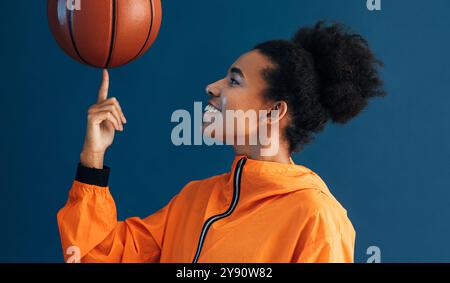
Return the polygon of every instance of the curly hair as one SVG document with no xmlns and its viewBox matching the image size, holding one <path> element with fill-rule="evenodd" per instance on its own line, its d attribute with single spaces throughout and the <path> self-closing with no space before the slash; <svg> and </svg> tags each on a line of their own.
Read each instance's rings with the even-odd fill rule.
<svg viewBox="0 0 450 283">
<path fill-rule="evenodd" d="M 291 151 L 300 151 L 304 145 L 312 141 L 315 134 L 323 130 L 329 118 L 336 123 L 344 124 L 354 117 L 366 107 L 369 98 L 386 95 L 378 69 L 383 66 L 382 62 L 376 58 L 370 49 L 367 42 L 361 35 L 353 33 L 345 26 L 339 23 L 328 25 L 322 21 L 311 27 L 304 27 L 299 29 L 291 40 L 272 40 L 257 45 L 253 48 L 269 58 L 275 67 L 263 70 L 263 74 L 268 86 L 264 94 L 267 99 L 277 101 L 284 100 L 288 105 L 288 111 L 291 121 L 284 134 L 288 140 Z"/>
</svg>

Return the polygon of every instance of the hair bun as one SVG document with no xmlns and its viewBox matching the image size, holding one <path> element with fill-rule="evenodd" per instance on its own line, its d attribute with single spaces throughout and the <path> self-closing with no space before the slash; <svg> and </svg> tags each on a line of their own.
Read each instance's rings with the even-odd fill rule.
<svg viewBox="0 0 450 283">
<path fill-rule="evenodd" d="M 320 102 L 327 111 L 334 122 L 344 123 L 357 115 L 367 104 L 369 98 L 377 96 L 382 96 L 386 94 L 383 89 L 383 83 L 378 74 L 378 68 L 382 66 L 382 62 L 376 58 L 369 48 L 367 41 L 358 34 L 353 33 L 347 28 L 341 24 L 335 22 L 331 25 L 327 25 L 322 21 L 311 27 L 302 28 L 298 30 L 292 40 L 296 46 L 309 52 L 313 58 L 315 67 L 318 77 L 320 98 Z"/>
</svg>

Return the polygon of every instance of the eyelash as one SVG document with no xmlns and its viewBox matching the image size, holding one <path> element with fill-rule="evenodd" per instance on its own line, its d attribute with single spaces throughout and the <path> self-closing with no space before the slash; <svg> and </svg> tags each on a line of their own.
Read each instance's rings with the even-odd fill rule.
<svg viewBox="0 0 450 283">
<path fill-rule="evenodd" d="M 232 78 L 230 78 L 229 82 L 230 80 L 229 84 L 230 82 L 230 85 L 234 86 L 232 85 L 239 85 L 239 82 L 236 80 Z"/>
</svg>

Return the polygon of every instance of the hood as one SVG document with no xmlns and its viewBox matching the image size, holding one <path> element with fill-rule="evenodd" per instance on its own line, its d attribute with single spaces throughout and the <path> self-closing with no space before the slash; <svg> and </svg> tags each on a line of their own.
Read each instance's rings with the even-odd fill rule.
<svg viewBox="0 0 450 283">
<path fill-rule="evenodd" d="M 241 169 L 240 180 L 238 206 L 242 207 L 252 203 L 260 201 L 267 198 L 274 197 L 302 190 L 319 190 L 333 199 L 335 199 L 324 182 L 318 175 L 308 168 L 302 165 L 295 164 L 291 158 L 291 164 L 286 164 L 275 162 L 251 159 L 244 155 L 236 155 L 232 163 L 230 172 L 224 175 L 226 179 L 226 185 L 223 191 L 224 197 L 227 203 L 231 202 L 233 197 L 235 178 L 239 171 L 239 166 Z M 239 164 L 241 159 L 245 160 L 241 166 Z"/>
</svg>

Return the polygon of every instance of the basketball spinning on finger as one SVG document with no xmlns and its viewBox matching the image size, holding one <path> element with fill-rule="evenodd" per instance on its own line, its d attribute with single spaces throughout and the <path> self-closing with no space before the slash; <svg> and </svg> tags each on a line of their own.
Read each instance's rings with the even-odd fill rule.
<svg viewBox="0 0 450 283">
<path fill-rule="evenodd" d="M 60 47 L 72 58 L 82 63 L 99 68 L 112 68 L 124 65 L 143 55 L 152 45 L 156 39 L 160 28 L 162 17 L 161 0 L 48 0 L 47 5 L 48 22 L 52 33 Z"/>
</svg>

